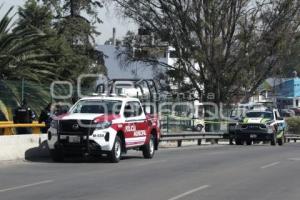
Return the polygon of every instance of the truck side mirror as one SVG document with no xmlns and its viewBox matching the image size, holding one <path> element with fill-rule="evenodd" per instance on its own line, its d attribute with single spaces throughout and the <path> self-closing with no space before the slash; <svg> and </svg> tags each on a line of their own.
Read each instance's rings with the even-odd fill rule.
<svg viewBox="0 0 300 200">
<path fill-rule="evenodd" d="M 147 106 L 146 108 L 145 106 L 145 113 L 147 114 L 151 114 L 151 107 Z"/>
</svg>

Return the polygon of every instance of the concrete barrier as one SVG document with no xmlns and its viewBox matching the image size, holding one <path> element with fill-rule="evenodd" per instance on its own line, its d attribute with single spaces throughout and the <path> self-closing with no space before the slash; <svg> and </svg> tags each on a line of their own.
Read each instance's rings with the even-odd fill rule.
<svg viewBox="0 0 300 200">
<path fill-rule="evenodd" d="M 31 159 L 45 157 L 49 156 L 48 146 L 46 141 L 47 135 L 14 135 L 12 136 L 0 136 L 0 161 L 4 161 L 21 159 L 25 159 L 29 160 Z"/>
</svg>

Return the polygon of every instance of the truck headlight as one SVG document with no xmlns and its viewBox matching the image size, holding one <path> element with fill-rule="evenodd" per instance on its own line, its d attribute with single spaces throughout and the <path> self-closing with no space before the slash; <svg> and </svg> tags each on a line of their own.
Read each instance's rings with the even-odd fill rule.
<svg viewBox="0 0 300 200">
<path fill-rule="evenodd" d="M 110 121 L 105 121 L 103 122 L 97 123 L 96 125 L 96 129 L 101 130 L 99 129 L 104 129 L 109 128 L 112 124 L 112 122 Z"/>
<path fill-rule="evenodd" d="M 52 138 L 52 134 L 49 130 L 48 135 L 48 140 L 51 140 Z"/>
<path fill-rule="evenodd" d="M 237 128 L 239 126 L 236 124 L 229 124 L 228 126 L 229 130 L 233 130 Z"/>
<path fill-rule="evenodd" d="M 267 127 L 267 132 L 269 133 L 273 133 L 274 131 L 274 127 L 269 125 L 265 126 Z"/>
<path fill-rule="evenodd" d="M 268 127 L 264 124 L 261 124 L 258 126 L 262 129 L 266 129 Z"/>
<path fill-rule="evenodd" d="M 58 120 L 52 120 L 50 126 L 51 128 L 58 129 Z"/>
</svg>

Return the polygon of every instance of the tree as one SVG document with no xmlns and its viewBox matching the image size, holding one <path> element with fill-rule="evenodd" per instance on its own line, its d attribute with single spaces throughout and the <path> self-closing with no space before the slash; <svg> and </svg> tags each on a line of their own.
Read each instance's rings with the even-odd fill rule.
<svg viewBox="0 0 300 200">
<path fill-rule="evenodd" d="M 39 29 L 31 26 L 25 26 L 21 28 L 16 28 L 16 26 L 12 26 L 13 17 L 10 17 L 12 6 L 0 21 L 0 96 L 0 101 L 2 104 L 0 109 L 5 112 L 6 119 L 11 119 L 9 113 L 12 113 L 10 109 L 5 106 L 15 107 L 22 101 L 21 94 L 21 79 L 34 81 L 35 87 L 30 88 L 35 91 L 30 96 L 32 102 L 35 110 L 43 105 L 38 104 L 37 101 L 49 101 L 45 96 L 45 92 L 41 91 L 41 87 L 37 87 L 39 83 L 44 82 L 55 75 L 54 70 L 56 66 L 54 63 L 48 62 L 49 54 L 42 51 L 43 47 L 42 43 L 50 38 L 49 36 Z"/>
<path fill-rule="evenodd" d="M 95 24 L 103 22 L 97 17 L 98 9 L 102 7 L 101 1 L 85 0 L 43 0 L 45 6 L 49 7 L 54 13 L 55 22 L 54 25 L 56 31 L 58 35 L 64 38 L 70 46 L 75 55 L 76 56 L 72 56 L 73 61 L 71 67 L 70 65 L 69 70 L 77 69 L 77 77 L 73 77 L 73 80 L 76 82 L 78 75 L 88 73 L 106 73 L 106 69 L 104 65 L 104 57 L 103 53 L 95 49 L 94 41 L 94 37 L 100 34 L 96 29 Z M 85 15 L 81 14 L 85 12 Z"/>
<path fill-rule="evenodd" d="M 50 9 L 49 6 L 39 5 L 38 6 L 38 2 L 35 0 L 27 0 L 24 5 L 25 6 L 19 7 L 18 11 L 19 19 L 18 17 L 17 25 L 16 29 L 20 29 L 20 30 L 28 28 L 33 27 L 37 28 L 48 34 L 53 34 L 54 32 L 52 26 L 54 17 L 53 14 Z"/>
<path fill-rule="evenodd" d="M 37 41 L 41 41 L 47 38 L 47 37 L 43 32 L 36 28 L 32 28 L 27 27 L 23 29 L 12 30 L 10 25 L 13 18 L 9 16 L 12 10 L 12 6 L 1 20 L 0 23 L 0 72 L 1 76 L 0 79 L 8 79 L 6 78 L 14 79 L 27 78 L 32 80 L 39 81 L 44 78 L 48 75 L 52 73 L 49 69 L 50 63 L 45 62 L 38 60 L 44 57 L 47 55 L 35 53 L 40 47 Z"/>
<path fill-rule="evenodd" d="M 271 75 L 280 65 L 279 64 L 285 55 L 284 52 L 288 50 L 299 26 L 299 2 L 295 0 L 263 0 L 254 2 L 250 0 L 163 0 L 155 0 L 151 1 L 145 0 L 114 0 L 121 10 L 124 15 L 132 19 L 145 29 L 152 33 L 153 37 L 166 41 L 168 45 L 173 46 L 177 50 L 178 56 L 177 66 L 165 66 L 171 69 L 182 69 L 182 73 L 189 78 L 193 86 L 199 93 L 203 93 L 203 100 L 206 101 L 209 93 L 214 93 L 215 97 L 214 102 L 218 103 L 230 101 L 231 97 L 245 93 L 246 99 L 250 97 L 267 76 Z M 141 59 L 155 63 L 155 59 L 149 57 Z M 201 86 L 205 86 L 203 92 Z"/>
<path fill-rule="evenodd" d="M 277 72 L 278 76 L 281 78 L 289 78 L 294 76 L 294 72 L 296 71 L 299 77 L 300 69 L 300 33 L 298 33 L 300 32 L 296 33 L 296 36 L 291 45 L 291 48 L 287 51 L 286 52 L 283 60 L 281 64 L 282 64 L 282 67 L 279 68 Z"/>
<path fill-rule="evenodd" d="M 82 24 L 73 23 L 64 17 L 60 19 L 55 18 L 56 13 L 52 11 L 52 4 L 40 4 L 35 0 L 27 0 L 24 6 L 19 8 L 19 18 L 15 29 L 22 29 L 28 27 L 33 27 L 38 28 L 49 35 L 48 39 L 40 42 L 38 45 L 42 47 L 38 50 L 50 55 L 47 59 L 46 57 L 47 62 L 55 64 L 52 68 L 55 72 L 54 76 L 49 75 L 47 79 L 54 80 L 68 80 L 76 83 L 77 79 L 81 74 L 94 73 L 105 73 L 106 71 L 104 64 L 103 56 L 102 52 L 96 51 L 88 40 L 84 42 L 75 43 L 72 37 L 77 38 L 87 37 L 88 33 L 82 29 Z M 89 23 L 83 25 L 86 26 L 89 30 Z M 78 32 L 74 31 L 75 27 Z"/>
<path fill-rule="evenodd" d="M 58 29 L 60 33 L 65 34 L 66 38 L 74 45 L 81 45 L 90 46 L 90 39 L 93 40 L 95 35 L 101 35 L 96 29 L 95 24 L 98 23 L 102 23 L 101 19 L 98 16 L 98 9 L 103 7 L 102 6 L 101 2 L 96 0 L 43 0 L 46 6 L 50 6 L 55 13 L 55 18 L 59 20 L 56 24 L 56 28 Z M 82 12 L 84 12 L 85 16 L 82 15 Z"/>
</svg>

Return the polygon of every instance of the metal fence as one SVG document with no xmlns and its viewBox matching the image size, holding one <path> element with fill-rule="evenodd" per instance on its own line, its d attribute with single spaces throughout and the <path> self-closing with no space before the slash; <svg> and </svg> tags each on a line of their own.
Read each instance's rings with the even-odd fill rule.
<svg viewBox="0 0 300 200">
<path fill-rule="evenodd" d="M 227 121 L 223 121 L 215 120 L 216 121 L 210 120 L 198 119 L 186 117 L 176 117 L 168 115 L 166 115 L 161 117 L 160 122 L 162 132 L 167 134 L 168 133 L 173 133 L 185 131 L 189 131 L 198 132 L 228 132 L 228 123 Z M 197 129 L 197 125 L 199 125 L 199 124 L 203 125 L 203 128 L 199 131 L 199 129 Z"/>
</svg>

